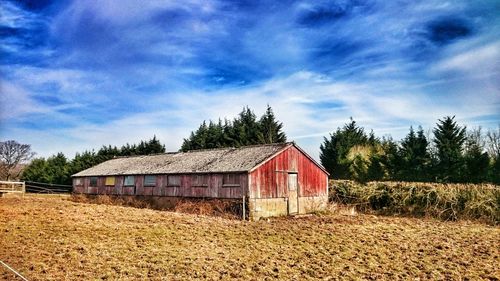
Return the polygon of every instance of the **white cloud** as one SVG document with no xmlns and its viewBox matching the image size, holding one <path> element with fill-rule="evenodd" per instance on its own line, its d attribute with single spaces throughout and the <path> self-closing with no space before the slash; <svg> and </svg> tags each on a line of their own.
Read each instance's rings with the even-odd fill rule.
<svg viewBox="0 0 500 281">
<path fill-rule="evenodd" d="M 457 114 L 461 121 L 467 124 L 477 117 L 495 113 L 496 107 L 486 105 L 488 101 L 478 102 L 472 105 L 459 99 L 431 99 L 419 92 L 407 93 L 403 95 L 399 92 L 387 92 L 382 88 L 375 88 L 368 83 L 358 84 L 339 83 L 310 72 L 300 72 L 287 77 L 272 80 L 254 87 L 227 89 L 207 93 L 200 91 L 155 97 L 150 102 L 157 105 L 154 111 L 125 115 L 124 117 L 101 124 L 83 123 L 70 128 L 51 129 L 53 136 L 43 133 L 24 129 L 23 134 L 27 134 L 41 155 L 47 152 L 53 153 L 60 150 L 71 156 L 76 152 L 92 148 L 96 149 L 105 144 L 120 145 L 137 142 L 151 137 L 155 135 L 166 144 L 168 150 L 177 150 L 186 136 L 200 124 L 202 120 L 225 118 L 232 119 L 240 112 L 243 106 L 248 105 L 259 115 L 263 113 L 267 104 L 272 106 L 279 120 L 283 122 L 285 131 L 291 140 L 295 140 L 317 159 L 319 152 L 318 148 L 324 136 L 346 123 L 351 115 L 362 126 L 368 130 L 373 129 L 377 135 L 392 134 L 397 140 L 406 134 L 410 125 L 423 125 L 425 129 L 432 127 L 438 119 L 448 115 Z M 321 104 L 334 102 L 339 107 L 321 108 Z M 38 134 L 43 134 L 44 141 L 39 141 Z"/>
<path fill-rule="evenodd" d="M 46 113 L 52 111 L 48 108 L 38 104 L 31 98 L 30 93 L 21 87 L 18 86 L 7 81 L 2 80 L 0 83 L 0 90 L 1 94 L 0 99 L 0 121 L 5 122 L 10 119 L 15 119 L 13 118 L 24 116 L 35 113 Z"/>
<path fill-rule="evenodd" d="M 437 71 L 460 71 L 475 74 L 479 73 L 488 74 L 500 74 L 500 41 L 497 41 L 484 46 L 479 47 L 452 55 L 437 63 L 432 70 Z"/>
</svg>

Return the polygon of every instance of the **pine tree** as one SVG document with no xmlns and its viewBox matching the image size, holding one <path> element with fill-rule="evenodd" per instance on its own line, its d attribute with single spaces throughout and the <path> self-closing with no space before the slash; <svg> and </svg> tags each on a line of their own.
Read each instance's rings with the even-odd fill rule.
<svg viewBox="0 0 500 281">
<path fill-rule="evenodd" d="M 385 137 L 381 139 L 380 145 L 383 152 L 380 156 L 380 161 L 385 170 L 386 178 L 388 180 L 394 180 L 398 179 L 399 170 L 402 165 L 402 161 L 399 155 L 398 150 L 398 144 L 390 137 Z"/>
<path fill-rule="evenodd" d="M 436 146 L 438 162 L 436 168 L 437 178 L 439 181 L 450 182 L 457 182 L 462 179 L 464 167 L 463 148 L 466 138 L 466 127 L 460 127 L 454 120 L 455 116 L 451 117 L 447 116 L 442 120 L 438 120 L 437 127 L 433 130 L 434 136 L 434 142 Z"/>
<path fill-rule="evenodd" d="M 164 153 L 165 151 L 165 145 L 161 144 L 159 140 L 155 137 L 157 136 L 155 134 L 154 137 L 146 143 L 146 150 L 147 154 L 151 154 Z M 123 155 L 123 150 L 122 153 L 121 155 Z"/>
<path fill-rule="evenodd" d="M 492 158 L 489 170 L 489 180 L 494 183 L 496 184 L 500 184 L 500 156 L 497 156 Z"/>
<path fill-rule="evenodd" d="M 338 174 L 339 160 L 339 156 L 337 148 L 338 140 L 337 135 L 338 129 L 337 132 L 331 133 L 329 134 L 329 138 L 325 137 L 323 138 L 323 142 L 320 146 L 320 161 L 322 165 L 330 174 L 330 178 L 338 178 Z"/>
<path fill-rule="evenodd" d="M 46 171 L 47 169 L 47 164 L 45 158 L 36 158 L 31 161 L 29 165 L 26 166 L 22 173 L 21 178 L 23 181 L 42 182 L 47 182 L 47 184 L 50 180 Z"/>
<path fill-rule="evenodd" d="M 71 185 L 71 177 L 67 159 L 64 154 L 60 152 L 55 155 L 48 158 L 46 162 L 46 172 L 49 176 L 49 183 L 55 183 Z"/>
<path fill-rule="evenodd" d="M 233 121 L 225 119 L 223 123 L 219 118 L 217 123 L 209 120 L 208 126 L 205 120 L 196 131 L 192 132 L 188 138 L 183 140 L 181 151 L 195 150 L 198 149 L 226 147 L 237 147 L 249 145 L 280 142 L 286 142 L 286 135 L 282 130 L 283 124 L 275 119 L 272 109 L 269 105 L 266 112 L 258 121 L 254 112 L 248 106 L 243 109 Z"/>
<path fill-rule="evenodd" d="M 258 129 L 257 118 L 254 112 L 247 106 L 240 113 L 237 119 L 233 122 L 237 136 L 238 142 L 238 146 L 244 146 L 249 145 L 258 144 Z"/>
<path fill-rule="evenodd" d="M 268 105 L 265 113 L 260 119 L 258 125 L 259 130 L 258 137 L 259 143 L 282 143 L 286 142 L 286 135 L 282 130 L 283 124 L 275 119 L 275 117 L 271 107 Z"/>
<path fill-rule="evenodd" d="M 401 148 L 399 152 L 402 161 L 402 165 L 400 171 L 400 178 L 409 181 L 425 181 L 429 179 L 429 172 L 428 168 L 430 163 L 430 157 L 428 151 L 428 143 L 423 130 L 420 126 L 417 133 L 414 132 L 413 127 L 410 127 L 410 131 L 406 137 L 401 141 Z"/>
<path fill-rule="evenodd" d="M 349 168 L 351 161 L 346 158 L 351 148 L 357 145 L 364 145 L 369 143 L 369 139 L 364 131 L 364 129 L 358 126 L 355 121 L 351 118 L 349 123 L 345 124 L 342 129 L 338 128 L 336 132 L 330 134 L 330 139 L 324 138 L 324 142 L 320 147 L 320 159 L 322 164 L 329 173 L 332 178 L 343 179 L 347 179 L 351 178 L 351 172 Z"/>
<path fill-rule="evenodd" d="M 463 180 L 467 182 L 477 183 L 486 181 L 488 177 L 488 173 L 490 161 L 490 159 L 487 152 L 484 151 L 484 143 L 481 132 L 481 128 L 476 129 L 478 130 L 473 130 L 467 134 L 467 138 L 465 148 L 465 153 L 464 158 L 466 167 Z"/>
<path fill-rule="evenodd" d="M 494 182 L 492 183 L 500 184 L 500 124 L 497 130 L 490 130 L 486 133 L 487 141 L 487 147 L 490 158 L 491 156 L 489 171 L 489 181 Z"/>
</svg>

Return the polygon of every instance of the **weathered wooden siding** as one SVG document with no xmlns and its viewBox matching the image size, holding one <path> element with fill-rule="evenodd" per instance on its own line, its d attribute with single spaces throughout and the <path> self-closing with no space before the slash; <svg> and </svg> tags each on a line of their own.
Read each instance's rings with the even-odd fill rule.
<svg viewBox="0 0 500 281">
<path fill-rule="evenodd" d="M 250 173 L 249 198 L 273 198 L 288 197 L 288 173 L 298 173 L 299 197 L 314 196 L 321 196 L 327 194 L 327 174 L 299 150 L 295 147 L 291 146 L 263 164 Z"/>
<path fill-rule="evenodd" d="M 248 175 L 245 173 L 232 174 L 239 179 L 240 186 L 223 186 L 223 180 L 224 174 L 200 174 L 206 178 L 206 186 L 193 186 L 192 182 L 193 178 L 193 174 L 175 175 L 180 177 L 180 186 L 168 186 L 167 175 L 156 175 L 156 184 L 153 186 L 144 186 L 144 175 L 134 175 L 135 186 L 125 186 L 124 183 L 125 176 L 115 176 L 115 184 L 112 186 L 105 186 L 105 176 L 97 177 L 97 186 L 90 186 L 90 177 L 83 177 L 83 185 L 76 185 L 77 178 L 73 178 L 74 193 L 80 193 L 105 195 L 103 194 L 114 195 L 129 195 L 152 196 L 190 197 L 221 198 L 242 198 L 248 185 Z"/>
</svg>

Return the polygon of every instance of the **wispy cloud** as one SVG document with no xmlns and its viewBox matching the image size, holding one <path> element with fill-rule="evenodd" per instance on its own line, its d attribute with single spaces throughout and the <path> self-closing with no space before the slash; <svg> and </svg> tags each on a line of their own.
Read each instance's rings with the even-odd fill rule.
<svg viewBox="0 0 500 281">
<path fill-rule="evenodd" d="M 447 115 L 457 115 L 458 120 L 472 126 L 495 127 L 500 121 L 499 45 L 500 15 L 496 1 L 481 0 L 473 3 L 466 1 L 303 1 L 268 2 L 196 1 L 42 1 L 31 4 L 2 1 L 0 24 L 0 71 L 2 75 L 0 129 L 1 136 L 31 143 L 42 156 L 61 150 L 70 155 L 77 151 L 110 143 L 118 145 L 158 135 L 171 151 L 178 149 L 184 137 L 203 120 L 234 117 L 246 104 L 261 113 L 269 103 L 284 123 L 286 133 L 316 157 L 322 137 L 353 117 L 362 125 L 380 135 L 389 133 L 398 138 L 406 133 L 410 125 L 433 126 L 437 119 Z"/>
</svg>

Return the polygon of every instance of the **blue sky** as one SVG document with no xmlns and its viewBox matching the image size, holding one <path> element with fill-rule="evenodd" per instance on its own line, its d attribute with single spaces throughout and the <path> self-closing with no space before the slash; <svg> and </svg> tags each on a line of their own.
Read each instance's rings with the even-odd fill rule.
<svg viewBox="0 0 500 281">
<path fill-rule="evenodd" d="M 213 1 L 105 1 L 4 1 L 0 1 L 0 137 L 31 144 L 40 157 L 61 151 L 71 158 L 77 152 L 107 144 L 121 145 L 156 136 L 171 150 L 178 150 L 183 139 L 205 119 L 232 118 L 247 104 L 260 116 L 268 103 L 272 106 L 290 140 L 294 140 L 317 158 L 322 137 L 348 121 L 351 116 L 368 130 L 373 129 L 378 136 L 390 134 L 396 139 L 403 138 L 411 125 L 431 129 L 438 119 L 453 114 L 459 122 L 470 127 L 497 128 L 500 123 L 500 2 L 496 1 Z"/>
</svg>

